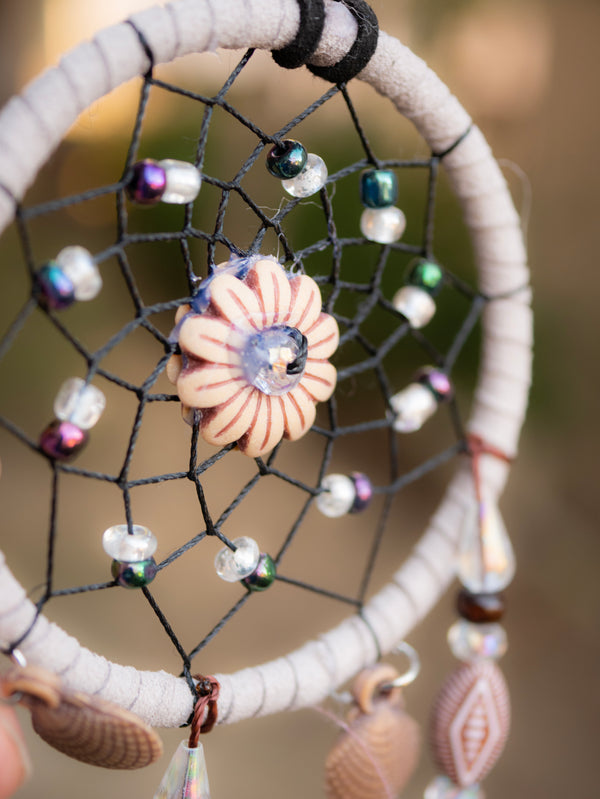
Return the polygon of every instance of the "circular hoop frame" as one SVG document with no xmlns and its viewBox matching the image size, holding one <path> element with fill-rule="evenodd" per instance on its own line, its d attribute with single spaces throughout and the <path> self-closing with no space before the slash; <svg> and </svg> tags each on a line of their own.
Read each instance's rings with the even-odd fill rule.
<svg viewBox="0 0 600 799">
<path fill-rule="evenodd" d="M 528 270 L 520 223 L 502 174 L 485 140 L 458 102 L 426 64 L 395 39 L 381 32 L 375 54 L 358 77 L 390 100 L 401 114 L 411 119 L 434 153 L 446 153 L 442 162 L 461 205 L 474 247 L 481 291 L 491 299 L 484 312 L 482 359 L 468 431 L 514 457 L 530 385 L 532 332 Z M 127 80 L 145 73 L 151 65 L 141 39 L 147 43 L 157 65 L 193 52 L 242 48 L 281 49 L 295 38 L 300 21 L 297 0 L 177 0 L 166 6 L 149 9 L 99 33 L 92 42 L 81 44 L 9 102 L 0 115 L 0 233 L 13 219 L 15 205 L 80 113 L 94 101 Z M 352 616 L 329 632 L 282 658 L 229 675 L 216 675 L 221 684 L 220 724 L 316 704 L 380 655 L 389 652 L 433 606 L 452 578 L 457 533 L 473 497 L 471 472 L 462 465 L 451 482 L 443 500 L 410 557 L 358 615 Z M 19 646 L 28 662 L 54 670 L 73 688 L 101 696 L 131 710 L 154 726 L 177 726 L 186 722 L 194 704 L 186 681 L 163 672 L 147 672 L 114 664 L 87 649 L 42 615 Z M 10 571 L 0 551 L 0 646 L 19 639 L 34 621 L 36 609 Z M 352 46 L 357 32 L 356 20 L 341 3 L 327 1 L 324 33 L 311 63 L 324 67 L 338 62 Z M 485 455 L 481 459 L 481 481 L 488 495 L 497 499 L 507 479 L 508 464 Z"/>
</svg>

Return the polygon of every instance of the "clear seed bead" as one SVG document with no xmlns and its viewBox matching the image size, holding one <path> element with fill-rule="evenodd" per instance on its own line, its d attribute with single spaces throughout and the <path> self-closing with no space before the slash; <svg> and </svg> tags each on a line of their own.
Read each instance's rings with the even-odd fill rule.
<svg viewBox="0 0 600 799">
<path fill-rule="evenodd" d="M 291 195 L 298 198 L 306 198 L 318 192 L 325 185 L 328 175 L 327 168 L 323 159 L 317 155 L 312 153 L 308 153 L 306 163 L 303 169 L 296 177 L 286 180 L 282 180 L 282 185 L 285 191 Z"/>
<path fill-rule="evenodd" d="M 464 586 L 472 593 L 495 593 L 504 589 L 511 582 L 515 572 L 515 558 L 511 543 L 502 518 L 496 505 L 484 497 L 480 503 L 474 501 L 471 509 L 467 511 L 465 522 L 460 536 L 457 575 Z"/>
<path fill-rule="evenodd" d="M 236 547 L 235 552 L 226 546 L 217 553 L 215 560 L 215 566 L 218 576 L 228 582 L 237 582 L 252 574 L 255 570 L 259 562 L 260 556 L 260 551 L 257 543 L 254 539 L 247 537 L 239 537 L 232 542 Z"/>
<path fill-rule="evenodd" d="M 438 776 L 431 781 L 425 790 L 424 799 L 485 799 L 484 794 L 477 783 L 466 788 L 461 788 L 453 783 L 447 776 Z"/>
<path fill-rule="evenodd" d="M 395 431 L 405 433 L 417 431 L 433 415 L 437 408 L 437 402 L 432 392 L 425 386 L 419 383 L 413 383 L 390 398 L 390 403 L 395 416 L 393 427 Z"/>
<path fill-rule="evenodd" d="M 250 338 L 244 350 L 242 360 L 247 380 L 265 394 L 278 396 L 287 392 L 298 385 L 305 371 L 308 349 L 307 339 L 298 329 L 289 326 L 281 325 L 261 330 Z"/>
<path fill-rule="evenodd" d="M 157 549 L 157 540 L 153 533 L 145 526 L 135 524 L 131 526 L 132 531 L 130 535 L 126 523 L 110 527 L 103 533 L 102 542 L 104 551 L 115 560 L 126 563 L 135 563 L 150 559 Z"/>
<path fill-rule="evenodd" d="M 447 636 L 450 648 L 455 657 L 463 661 L 469 662 L 481 659 L 491 659 L 498 660 L 506 653 L 508 644 L 506 633 L 502 625 L 495 623 L 483 623 L 475 624 L 463 619 L 460 619 L 449 628 Z"/>
<path fill-rule="evenodd" d="M 356 488 L 353 480 L 348 476 L 340 474 L 331 474 L 324 477 L 321 484 L 322 493 L 318 494 L 316 500 L 317 508 L 326 516 L 332 518 L 343 516 L 351 511 L 356 499 Z"/>
<path fill-rule="evenodd" d="M 73 284 L 75 299 L 81 301 L 91 300 L 97 296 L 102 287 L 102 278 L 90 252 L 82 246 L 68 246 L 59 252 L 55 260 Z"/>
<path fill-rule="evenodd" d="M 105 408 L 106 402 L 103 392 L 92 384 L 87 385 L 82 378 L 73 377 L 63 383 L 54 401 L 54 413 L 58 419 L 69 422 L 84 430 L 90 429 L 98 422 Z"/>
<path fill-rule="evenodd" d="M 395 309 L 406 317 L 412 327 L 416 329 L 420 329 L 430 322 L 435 313 L 436 309 L 435 301 L 428 292 L 415 286 L 408 285 L 401 288 L 393 297 L 392 302 Z"/>
<path fill-rule="evenodd" d="M 384 244 L 392 243 L 400 239 L 406 227 L 406 219 L 404 213 L 398 208 L 393 206 L 382 208 L 368 208 L 363 211 L 360 221 L 360 229 L 364 236 L 369 240 Z"/>
<path fill-rule="evenodd" d="M 164 192 L 161 197 L 161 202 L 172 204 L 184 204 L 194 201 L 198 195 L 201 185 L 201 174 L 195 165 L 188 162 L 180 161 L 172 159 L 166 159 L 158 162 L 161 167 L 165 170 L 166 178 L 166 184 Z"/>
</svg>

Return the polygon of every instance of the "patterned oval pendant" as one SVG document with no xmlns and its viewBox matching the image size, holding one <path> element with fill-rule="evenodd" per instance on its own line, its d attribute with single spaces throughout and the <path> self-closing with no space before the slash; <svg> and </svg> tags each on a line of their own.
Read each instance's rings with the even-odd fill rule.
<svg viewBox="0 0 600 799">
<path fill-rule="evenodd" d="M 420 732 L 417 724 L 403 709 L 403 701 L 399 689 L 381 693 L 380 688 L 398 676 L 398 672 L 389 665 L 377 665 L 358 674 L 352 689 L 357 704 L 348 713 L 348 726 L 335 743 L 327 758 L 325 779 L 327 799 L 391 799 L 397 795 L 408 781 L 416 766 L 420 749 Z"/>
<path fill-rule="evenodd" d="M 508 737 L 510 721 L 510 703 L 508 689 L 501 671 L 493 660 L 461 665 L 452 673 L 442 688 L 434 705 L 432 719 L 431 738 L 434 757 L 442 771 L 461 787 L 467 787 L 481 781 L 491 769 L 500 755 Z"/>
<path fill-rule="evenodd" d="M 30 666 L 11 670 L 1 678 L 4 695 L 18 695 L 19 703 L 31 710 L 33 728 L 47 743 L 68 756 L 89 764 L 115 769 L 136 769 L 150 764 L 162 755 L 162 743 L 157 733 L 134 714 L 100 698 L 64 689 L 57 676 L 40 668 Z"/>
</svg>

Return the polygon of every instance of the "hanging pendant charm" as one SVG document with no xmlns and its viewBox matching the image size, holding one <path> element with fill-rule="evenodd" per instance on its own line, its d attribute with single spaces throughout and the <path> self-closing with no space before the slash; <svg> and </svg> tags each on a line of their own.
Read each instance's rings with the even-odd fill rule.
<svg viewBox="0 0 600 799">
<path fill-rule="evenodd" d="M 134 714 L 100 698 L 65 689 L 56 675 L 35 666 L 27 666 L 11 670 L 1 678 L 3 691 L 6 696 L 16 695 L 20 704 L 31 710 L 33 727 L 43 740 L 64 754 L 88 764 L 117 769 L 135 769 L 149 765 L 162 755 L 162 743 L 156 732 Z"/>
<path fill-rule="evenodd" d="M 190 748 L 185 741 L 182 741 L 175 753 L 155 794 L 153 799 L 211 799 L 206 766 L 202 744 L 198 743 L 195 747 Z"/>
<path fill-rule="evenodd" d="M 378 664 L 361 672 L 357 677 L 352 688 L 355 703 L 348 714 L 346 731 L 342 733 L 329 754 L 326 763 L 326 792 L 328 799 L 393 799 L 407 783 L 416 766 L 420 749 L 420 732 L 417 724 L 405 711 L 400 689 L 387 687 L 399 676 L 395 668 L 385 664 Z"/>
<path fill-rule="evenodd" d="M 196 675 L 195 680 L 197 697 L 192 718 L 189 740 L 181 742 L 171 761 L 155 794 L 153 799 L 210 799 L 210 791 L 203 748 L 199 740 L 200 734 L 210 732 L 217 721 L 218 710 L 217 701 L 220 689 L 219 683 L 213 676 Z"/>
<path fill-rule="evenodd" d="M 448 775 L 456 785 L 465 788 L 480 782 L 491 769 L 502 752 L 508 736 L 510 720 L 510 703 L 508 689 L 501 671 L 493 661 L 482 661 L 462 665 L 451 674 L 442 688 L 433 709 L 431 737 L 434 758 L 444 773 Z"/>
</svg>

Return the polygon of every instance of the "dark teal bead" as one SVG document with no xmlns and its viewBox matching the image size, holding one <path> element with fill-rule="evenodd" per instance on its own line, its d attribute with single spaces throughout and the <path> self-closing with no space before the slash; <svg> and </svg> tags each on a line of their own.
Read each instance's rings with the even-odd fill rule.
<svg viewBox="0 0 600 799">
<path fill-rule="evenodd" d="M 266 590 L 273 582 L 276 576 L 276 567 L 271 557 L 265 553 L 261 553 L 259 561 L 257 566 L 253 573 L 241 581 L 249 589 L 257 592 Z"/>
<path fill-rule="evenodd" d="M 362 204 L 369 208 L 382 208 L 394 205 L 398 197 L 398 186 L 396 174 L 390 170 L 371 169 L 361 174 L 360 192 Z"/>
<path fill-rule="evenodd" d="M 157 572 L 157 567 L 154 558 L 141 561 L 128 563 L 115 560 L 112 561 L 111 572 L 114 579 L 120 586 L 131 589 L 143 587 L 153 581 Z"/>
<path fill-rule="evenodd" d="M 442 287 L 444 278 L 444 271 L 437 263 L 425 260 L 423 260 L 412 267 L 407 274 L 406 283 L 421 288 L 429 293 L 430 295 L 434 296 L 439 292 Z"/>
<path fill-rule="evenodd" d="M 39 270 L 36 275 L 36 282 L 41 294 L 41 298 L 42 304 L 49 308 L 56 310 L 61 310 L 70 306 L 75 300 L 74 286 L 72 282 L 56 262 L 50 261 Z"/>
<path fill-rule="evenodd" d="M 301 172 L 305 165 L 307 160 L 307 151 L 300 142 L 292 139 L 287 139 L 282 141 L 271 149 L 267 155 L 266 164 L 268 171 L 276 177 L 283 179 L 290 179 L 295 177 Z"/>
</svg>

